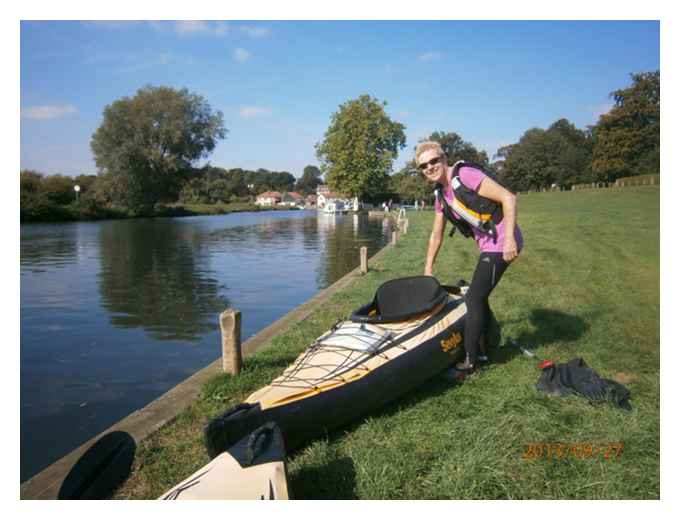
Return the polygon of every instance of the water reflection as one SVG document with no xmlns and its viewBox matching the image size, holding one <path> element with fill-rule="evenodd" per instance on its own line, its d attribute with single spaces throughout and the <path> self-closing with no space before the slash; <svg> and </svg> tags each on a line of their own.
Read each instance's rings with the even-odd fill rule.
<svg viewBox="0 0 680 520">
<path fill-rule="evenodd" d="M 21 238 L 21 252 L 20 263 L 23 275 L 27 272 L 39 272 L 44 271 L 48 268 L 58 268 L 72 264 L 77 260 L 78 246 L 78 241 L 73 239 L 75 228 L 71 226 L 61 227 L 41 225 L 35 228 L 33 232 Z"/>
<path fill-rule="evenodd" d="M 99 281 L 101 303 L 110 313 L 111 324 L 121 328 L 143 327 L 155 340 L 197 340 L 202 333 L 215 329 L 215 316 L 230 305 L 226 293 L 227 288 L 211 275 L 209 268 L 209 253 L 206 242 L 201 239 L 200 230 L 178 224 L 169 219 L 151 219 L 134 223 L 127 222 L 101 228 L 99 235 L 101 266 Z"/>
<path fill-rule="evenodd" d="M 220 355 L 218 314 L 231 305 L 241 310 L 243 339 L 251 336 L 359 265 L 359 247 L 367 245 L 370 256 L 387 242 L 389 235 L 381 221 L 358 215 L 333 216 L 301 211 L 230 214 L 221 216 L 48 225 L 21 225 L 21 480 L 28 478 L 118 420 L 151 401 Z"/>
</svg>

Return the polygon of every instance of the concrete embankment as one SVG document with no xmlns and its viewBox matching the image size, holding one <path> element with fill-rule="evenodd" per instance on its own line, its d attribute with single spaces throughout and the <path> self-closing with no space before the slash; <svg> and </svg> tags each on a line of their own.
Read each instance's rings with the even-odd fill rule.
<svg viewBox="0 0 680 520">
<path fill-rule="evenodd" d="M 177 416 L 197 398 L 203 384 L 222 371 L 222 359 L 219 358 L 143 408 L 134 412 L 57 461 L 21 485 L 20 492 L 21 499 L 56 499 L 63 480 L 76 462 L 98 439 L 112 431 L 123 431 L 129 433 L 137 444 Z M 249 339 L 242 344 L 242 352 L 245 357 L 260 350 L 269 344 L 269 340 L 308 317 L 311 313 L 336 293 L 343 290 L 362 274 L 358 267 L 319 293 Z M 392 246 L 388 245 L 371 257 L 371 261 L 377 260 Z M 215 345 L 216 351 L 219 351 L 219 345 Z"/>
</svg>

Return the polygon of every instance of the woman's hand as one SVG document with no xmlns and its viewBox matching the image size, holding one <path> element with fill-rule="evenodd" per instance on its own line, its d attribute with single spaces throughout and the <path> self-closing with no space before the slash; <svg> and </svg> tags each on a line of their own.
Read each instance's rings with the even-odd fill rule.
<svg viewBox="0 0 680 520">
<path fill-rule="evenodd" d="M 517 245 L 514 236 L 509 235 L 505 238 L 503 250 L 503 258 L 505 262 L 510 263 L 518 256 Z"/>
</svg>

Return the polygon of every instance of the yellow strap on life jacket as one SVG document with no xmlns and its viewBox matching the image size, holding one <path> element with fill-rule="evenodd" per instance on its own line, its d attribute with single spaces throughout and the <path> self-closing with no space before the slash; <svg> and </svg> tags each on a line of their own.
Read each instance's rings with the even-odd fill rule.
<svg viewBox="0 0 680 520">
<path fill-rule="evenodd" d="M 469 208 L 462 203 L 454 195 L 454 204 L 457 208 L 466 212 L 472 216 L 484 222 L 488 221 L 492 219 L 492 214 L 480 214 Z"/>
</svg>

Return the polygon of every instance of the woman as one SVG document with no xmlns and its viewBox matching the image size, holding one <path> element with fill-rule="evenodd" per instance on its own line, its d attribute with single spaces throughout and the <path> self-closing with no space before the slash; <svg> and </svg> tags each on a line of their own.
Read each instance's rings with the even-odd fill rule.
<svg viewBox="0 0 680 520">
<path fill-rule="evenodd" d="M 478 362 L 486 362 L 486 347 L 483 335 L 489 314 L 488 297 L 511 262 L 517 257 L 523 246 L 522 235 L 516 223 L 516 197 L 474 165 L 466 163 L 455 168 L 448 166 L 446 156 L 438 142 L 423 142 L 416 149 L 416 163 L 423 174 L 430 182 L 442 185 L 435 203 L 435 216 L 427 252 L 424 274 L 430 277 L 443 238 L 446 212 L 449 218 L 457 220 L 456 227 L 474 239 L 480 251 L 480 256 L 466 298 L 467 312 L 465 330 L 465 360 L 456 364 L 456 369 L 467 372 L 474 370 Z M 476 227 L 473 219 L 466 221 L 462 200 L 469 205 L 479 204 L 483 207 L 495 207 L 494 219 L 484 221 Z M 479 217 L 478 212 L 470 211 L 472 215 Z"/>
</svg>

